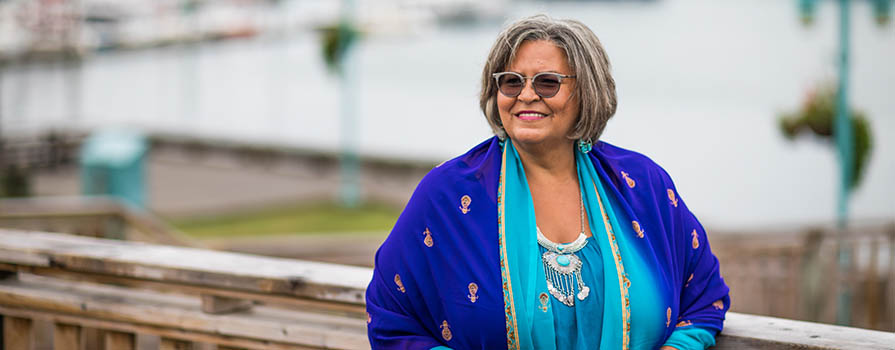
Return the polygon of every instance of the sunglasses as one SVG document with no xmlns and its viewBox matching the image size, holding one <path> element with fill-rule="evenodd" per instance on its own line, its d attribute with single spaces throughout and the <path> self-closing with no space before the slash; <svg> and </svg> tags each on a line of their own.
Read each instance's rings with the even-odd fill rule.
<svg viewBox="0 0 895 350">
<path fill-rule="evenodd" d="M 565 75 L 549 72 L 538 73 L 532 77 L 526 77 L 518 73 L 512 72 L 502 72 L 492 74 L 496 81 L 498 89 L 505 97 L 515 98 L 521 93 L 525 85 L 525 80 L 532 79 L 532 86 L 536 94 L 543 98 L 549 98 L 555 96 L 559 91 L 563 80 L 567 78 L 575 78 L 575 75 Z"/>
</svg>

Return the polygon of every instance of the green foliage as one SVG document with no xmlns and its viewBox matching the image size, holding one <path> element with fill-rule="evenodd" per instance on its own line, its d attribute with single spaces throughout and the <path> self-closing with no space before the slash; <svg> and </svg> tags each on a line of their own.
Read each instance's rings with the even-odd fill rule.
<svg viewBox="0 0 895 350">
<path fill-rule="evenodd" d="M 879 26 L 883 26 L 887 24 L 890 20 L 891 13 L 892 9 L 892 0 L 873 0 L 874 15 L 876 19 Z"/>
<path fill-rule="evenodd" d="M 359 37 L 360 33 L 353 24 L 341 20 L 339 23 L 322 27 L 318 30 L 321 34 L 323 56 L 328 68 L 332 71 L 339 71 L 345 54 L 349 48 Z"/>
<path fill-rule="evenodd" d="M 0 173 L 0 197 L 26 197 L 31 195 L 31 186 L 29 177 L 27 172 L 12 164 L 9 164 L 6 168 L 4 172 Z"/>
<path fill-rule="evenodd" d="M 785 113 L 779 119 L 782 132 L 788 140 L 793 140 L 802 133 L 809 131 L 826 141 L 831 145 L 835 146 L 835 139 L 833 134 L 835 121 L 837 90 L 832 84 L 826 84 L 807 96 L 801 109 L 793 113 Z M 860 184 L 872 150 L 872 136 L 871 127 L 864 111 L 850 110 L 852 126 L 854 147 L 852 157 L 854 161 L 850 189 L 854 190 Z"/>
<path fill-rule="evenodd" d="M 380 204 L 365 204 L 353 209 L 344 208 L 334 203 L 323 202 L 311 204 L 300 204 L 268 208 L 245 212 L 177 220 L 172 223 L 175 227 L 189 235 L 196 237 L 224 237 L 281 234 L 356 232 L 387 232 L 392 228 L 400 212 L 395 208 Z"/>
</svg>

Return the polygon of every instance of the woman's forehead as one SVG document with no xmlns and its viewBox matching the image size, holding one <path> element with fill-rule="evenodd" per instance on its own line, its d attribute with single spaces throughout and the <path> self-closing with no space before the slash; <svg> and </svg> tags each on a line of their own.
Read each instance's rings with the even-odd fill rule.
<svg viewBox="0 0 895 350">
<path fill-rule="evenodd" d="M 516 51 L 509 65 L 507 70 L 523 73 L 555 72 L 565 74 L 569 73 L 569 66 L 567 61 L 567 57 L 563 49 L 551 42 L 546 40 L 539 40 L 535 41 L 526 41 L 521 44 Z"/>
</svg>

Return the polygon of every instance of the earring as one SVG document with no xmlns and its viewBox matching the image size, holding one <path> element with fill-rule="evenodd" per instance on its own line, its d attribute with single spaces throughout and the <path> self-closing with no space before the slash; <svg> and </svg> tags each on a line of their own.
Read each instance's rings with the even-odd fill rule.
<svg viewBox="0 0 895 350">
<path fill-rule="evenodd" d="M 592 149 L 593 144 L 590 140 L 580 139 L 579 138 L 578 145 L 579 151 L 585 154 L 589 153 Z"/>
</svg>

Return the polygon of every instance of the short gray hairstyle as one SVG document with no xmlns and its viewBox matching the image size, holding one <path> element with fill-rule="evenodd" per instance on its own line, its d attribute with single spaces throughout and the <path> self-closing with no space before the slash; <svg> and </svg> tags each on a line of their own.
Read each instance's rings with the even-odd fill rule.
<svg viewBox="0 0 895 350">
<path fill-rule="evenodd" d="M 596 142 L 599 138 L 608 121 L 616 112 L 617 100 L 615 82 L 610 73 L 610 62 L 597 36 L 585 25 L 579 21 L 567 19 L 557 20 L 545 15 L 537 15 L 516 21 L 504 29 L 498 36 L 490 51 L 482 73 L 480 97 L 480 106 L 490 126 L 496 135 L 502 139 L 507 137 L 501 121 L 497 106 L 497 86 L 492 74 L 504 71 L 514 59 L 517 51 L 523 42 L 543 40 L 551 42 L 564 51 L 570 68 L 576 76 L 576 95 L 580 104 L 579 119 L 568 136 L 572 140 L 581 139 Z"/>
</svg>

